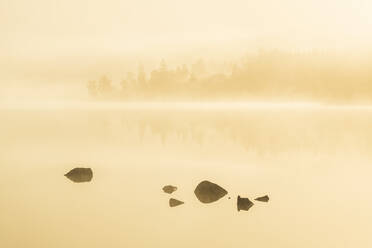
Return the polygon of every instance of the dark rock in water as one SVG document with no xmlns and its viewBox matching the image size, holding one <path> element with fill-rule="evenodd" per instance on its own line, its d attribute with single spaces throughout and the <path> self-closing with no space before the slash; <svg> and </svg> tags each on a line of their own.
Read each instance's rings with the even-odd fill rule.
<svg viewBox="0 0 372 248">
<path fill-rule="evenodd" d="M 93 172 L 91 168 L 74 168 L 66 174 L 64 175 L 72 181 L 76 183 L 89 182 L 92 180 L 93 176 Z"/>
<path fill-rule="evenodd" d="M 169 202 L 169 206 L 172 207 L 174 207 L 184 204 L 184 202 L 178 200 L 173 198 L 170 198 Z"/>
<path fill-rule="evenodd" d="M 252 202 L 247 198 L 242 198 L 239 196 L 238 195 L 237 202 L 237 207 L 238 211 L 242 210 L 247 211 L 254 205 L 253 202 Z"/>
<path fill-rule="evenodd" d="M 167 185 L 162 188 L 165 193 L 171 194 L 178 189 L 177 188 L 176 186 L 169 185 Z"/>
<path fill-rule="evenodd" d="M 217 184 L 207 181 L 203 181 L 195 188 L 194 192 L 199 201 L 203 203 L 211 203 L 216 201 L 220 199 L 225 196 L 228 192 Z"/>
<path fill-rule="evenodd" d="M 255 199 L 256 201 L 267 202 L 269 201 L 269 196 L 268 195 L 264 195 L 266 196 L 259 197 Z"/>
</svg>

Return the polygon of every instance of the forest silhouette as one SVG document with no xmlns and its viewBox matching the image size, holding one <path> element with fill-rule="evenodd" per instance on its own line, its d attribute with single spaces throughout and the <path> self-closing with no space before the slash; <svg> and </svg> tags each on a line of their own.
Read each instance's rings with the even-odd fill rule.
<svg viewBox="0 0 372 248">
<path fill-rule="evenodd" d="M 252 99 L 291 100 L 299 100 L 350 101 L 366 102 L 372 97 L 372 74 L 371 69 L 372 63 L 371 59 L 352 59 L 345 56 L 335 56 L 318 52 L 304 53 L 292 53 L 277 51 L 261 51 L 255 54 L 244 56 L 241 60 L 234 63 L 227 63 L 218 71 L 212 71 L 208 69 L 208 64 L 202 58 L 190 65 L 182 65 L 170 68 L 163 59 L 157 68 L 146 74 L 143 66 L 139 64 L 137 72 L 130 72 L 118 83 L 112 82 L 108 76 L 103 76 L 97 80 L 89 81 L 87 87 L 90 95 L 96 99 L 117 100 L 141 100 L 145 99 L 190 100 L 248 100 Z"/>
</svg>

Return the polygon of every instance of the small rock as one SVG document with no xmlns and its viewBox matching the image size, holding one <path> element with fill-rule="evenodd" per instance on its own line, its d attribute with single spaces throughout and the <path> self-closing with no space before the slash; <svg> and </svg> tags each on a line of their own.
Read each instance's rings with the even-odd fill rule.
<svg viewBox="0 0 372 248">
<path fill-rule="evenodd" d="M 255 199 L 256 201 L 267 202 L 269 201 L 269 196 L 268 195 L 264 195 L 266 196 L 259 197 Z"/>
<path fill-rule="evenodd" d="M 199 201 L 203 203 L 211 203 L 216 201 L 220 199 L 225 196 L 228 192 L 217 184 L 207 181 L 202 181 L 202 182 L 198 184 L 194 191 L 195 194 Z"/>
<path fill-rule="evenodd" d="M 74 168 L 64 175 L 67 177 L 67 178 L 76 183 L 89 182 L 92 180 L 93 176 L 93 172 L 91 168 Z"/>
<path fill-rule="evenodd" d="M 169 185 L 167 185 L 162 188 L 165 193 L 171 194 L 178 189 L 177 188 L 176 186 Z"/>
<path fill-rule="evenodd" d="M 238 211 L 242 210 L 247 211 L 254 205 L 253 202 L 252 202 L 247 198 L 242 198 L 239 196 L 238 195 L 237 202 L 237 207 Z"/>
<path fill-rule="evenodd" d="M 175 207 L 183 204 L 185 203 L 181 201 L 173 198 L 170 198 L 169 201 L 169 206 L 171 207 Z"/>
</svg>

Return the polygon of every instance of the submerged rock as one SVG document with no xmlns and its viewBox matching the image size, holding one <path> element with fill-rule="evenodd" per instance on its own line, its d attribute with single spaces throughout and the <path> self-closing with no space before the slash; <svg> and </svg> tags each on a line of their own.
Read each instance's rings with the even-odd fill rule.
<svg viewBox="0 0 372 248">
<path fill-rule="evenodd" d="M 73 169 L 64 175 L 67 177 L 67 178 L 76 183 L 89 182 L 92 180 L 93 176 L 93 172 L 91 168 L 75 168 Z"/>
<path fill-rule="evenodd" d="M 198 184 L 194 191 L 195 194 L 199 201 L 203 203 L 211 203 L 216 201 L 220 199 L 225 196 L 228 192 L 217 184 L 207 181 L 202 181 L 202 182 Z"/>
<path fill-rule="evenodd" d="M 239 196 L 238 195 L 237 202 L 237 207 L 238 211 L 242 210 L 247 211 L 255 204 L 252 202 L 247 198 L 242 198 Z"/>
<path fill-rule="evenodd" d="M 171 207 L 175 207 L 183 204 L 185 203 L 181 201 L 173 198 L 170 198 L 169 201 L 169 206 Z"/>
<path fill-rule="evenodd" d="M 259 197 L 255 199 L 256 201 L 267 202 L 269 201 L 269 196 L 268 195 L 264 195 L 266 196 Z"/>
<path fill-rule="evenodd" d="M 167 185 L 162 188 L 165 193 L 171 194 L 178 189 L 177 188 L 176 186 L 169 185 Z"/>
</svg>

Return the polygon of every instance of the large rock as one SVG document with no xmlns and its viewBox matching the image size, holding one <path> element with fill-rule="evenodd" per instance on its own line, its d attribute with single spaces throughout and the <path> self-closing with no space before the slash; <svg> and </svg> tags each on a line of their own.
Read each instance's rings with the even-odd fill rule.
<svg viewBox="0 0 372 248">
<path fill-rule="evenodd" d="M 171 194 L 178 189 L 177 188 L 176 186 L 169 185 L 167 185 L 162 188 L 165 193 Z"/>
<path fill-rule="evenodd" d="M 252 202 L 247 198 L 242 198 L 239 196 L 238 195 L 237 202 L 237 207 L 238 211 L 242 210 L 247 211 L 254 205 L 253 202 Z"/>
<path fill-rule="evenodd" d="M 173 198 L 170 198 L 169 202 L 169 206 L 171 207 L 175 207 L 183 204 L 185 203 L 181 201 Z"/>
<path fill-rule="evenodd" d="M 256 201 L 267 202 L 269 201 L 269 196 L 268 195 L 264 195 L 266 196 L 259 197 L 255 199 Z"/>
<path fill-rule="evenodd" d="M 73 169 L 64 175 L 67 177 L 67 178 L 76 183 L 89 182 L 92 180 L 93 176 L 93 172 L 91 168 L 75 168 Z"/>
<path fill-rule="evenodd" d="M 217 184 L 207 181 L 202 181 L 202 182 L 198 184 L 194 191 L 195 194 L 199 201 L 203 203 L 211 203 L 216 201 L 220 199 L 225 196 L 228 192 Z"/>
</svg>

